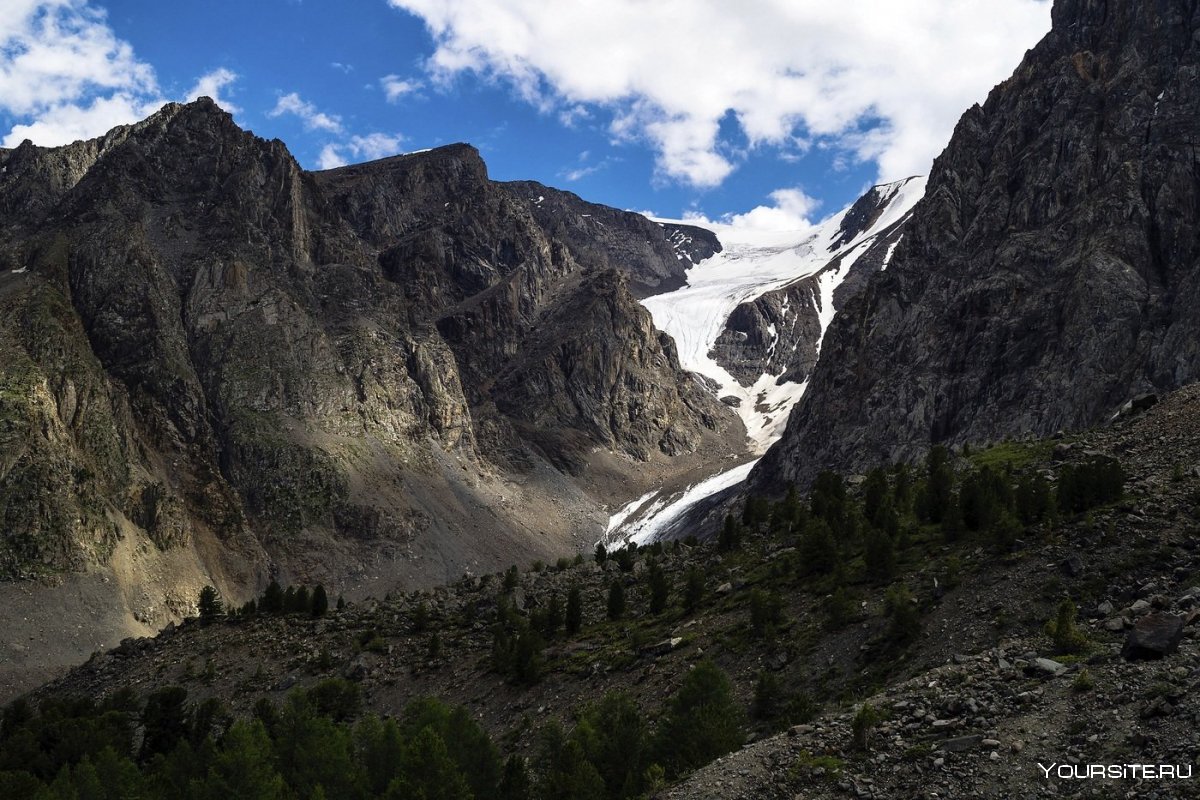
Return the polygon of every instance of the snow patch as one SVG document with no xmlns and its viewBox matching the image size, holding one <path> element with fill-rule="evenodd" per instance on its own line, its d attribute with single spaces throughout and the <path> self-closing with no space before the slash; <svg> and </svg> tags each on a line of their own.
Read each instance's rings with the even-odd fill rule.
<svg viewBox="0 0 1200 800">
<path fill-rule="evenodd" d="M 626 527 L 610 525 L 605 541 L 614 545 L 621 545 L 631 542 L 640 545 L 655 541 L 670 531 L 689 509 L 702 500 L 724 490 L 744 482 L 757 462 L 757 459 L 719 473 L 691 486 L 673 498 L 660 498 L 643 514 Z M 610 537 L 613 531 L 619 532 L 619 537 Z"/>
</svg>

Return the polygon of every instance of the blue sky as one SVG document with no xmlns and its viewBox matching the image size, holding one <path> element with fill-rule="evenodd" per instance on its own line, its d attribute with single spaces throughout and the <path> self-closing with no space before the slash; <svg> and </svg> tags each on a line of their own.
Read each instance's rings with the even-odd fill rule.
<svg viewBox="0 0 1200 800">
<path fill-rule="evenodd" d="M 1045 0 L 856 0 L 854 13 L 818 0 L 658 0 L 650 4 L 636 0 L 282 0 L 171 0 L 0 0 L 0 119 L 0 139 L 9 147 L 27 137 L 46 145 L 61 144 L 139 118 L 164 101 L 214 93 L 240 124 L 262 136 L 282 138 L 304 167 L 317 168 L 464 140 L 479 147 L 494 179 L 532 179 L 577 192 L 589 200 L 671 216 L 695 215 L 783 227 L 834 212 L 874 182 L 926 171 L 963 110 L 1009 73 L 1050 24 Z"/>
</svg>

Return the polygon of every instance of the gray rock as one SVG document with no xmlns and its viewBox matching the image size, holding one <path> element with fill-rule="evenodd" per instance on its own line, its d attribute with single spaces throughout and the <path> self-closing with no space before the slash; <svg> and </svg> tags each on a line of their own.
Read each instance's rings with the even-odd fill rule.
<svg viewBox="0 0 1200 800">
<path fill-rule="evenodd" d="M 1140 619 L 1128 633 L 1121 654 L 1128 660 L 1140 660 L 1159 659 L 1176 651 L 1183 637 L 1184 618 L 1172 614 L 1154 613 Z"/>
<path fill-rule="evenodd" d="M 1042 657 L 1037 657 L 1033 662 L 1034 667 L 1042 672 L 1057 676 L 1067 670 L 1067 666 L 1054 660 Z"/>
</svg>

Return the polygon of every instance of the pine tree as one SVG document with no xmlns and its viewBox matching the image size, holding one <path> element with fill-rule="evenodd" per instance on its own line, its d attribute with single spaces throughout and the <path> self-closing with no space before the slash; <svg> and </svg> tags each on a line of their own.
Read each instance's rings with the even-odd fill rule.
<svg viewBox="0 0 1200 800">
<path fill-rule="evenodd" d="M 954 474 L 950 462 L 950 452 L 942 445 L 933 448 L 928 455 L 926 461 L 927 476 L 925 485 L 918 502 L 918 514 L 926 522 L 940 523 L 949 506 L 954 487 Z"/>
<path fill-rule="evenodd" d="M 648 572 L 648 580 L 650 592 L 649 610 L 650 614 L 660 614 L 666 607 L 670 588 L 668 580 L 664 571 L 657 563 L 652 563 Z"/>
<path fill-rule="evenodd" d="M 544 635 L 547 639 L 553 639 L 557 634 L 558 630 L 563 624 L 563 611 L 559 600 L 559 596 L 556 592 L 551 594 L 544 612 L 542 616 L 542 628 Z"/>
<path fill-rule="evenodd" d="M 703 599 L 705 585 L 704 576 L 700 569 L 694 565 L 688 568 L 685 579 L 685 588 L 683 598 L 683 608 L 688 613 L 694 613 L 700 605 Z"/>
<path fill-rule="evenodd" d="M 284 593 L 280 585 L 276 580 L 272 580 L 265 589 L 260 606 L 261 611 L 265 613 L 272 613 L 277 614 L 283 612 L 283 607 Z"/>
<path fill-rule="evenodd" d="M 614 580 L 610 585 L 607 602 L 607 615 L 610 620 L 619 620 L 625 615 L 625 592 L 620 580 Z"/>
<path fill-rule="evenodd" d="M 223 614 L 223 604 L 217 589 L 211 585 L 207 585 L 201 589 L 198 601 L 199 618 L 205 623 L 212 622 Z"/>
<path fill-rule="evenodd" d="M 718 552 L 730 552 L 738 547 L 740 543 L 741 534 L 740 527 L 732 514 L 726 514 L 723 526 L 718 538 Z"/>
<path fill-rule="evenodd" d="M 744 740 L 742 728 L 744 715 L 734 696 L 732 686 L 727 676 L 712 661 L 704 659 L 688 673 L 678 691 L 668 702 L 666 711 L 658 729 L 656 747 L 660 760 L 670 774 L 675 775 L 697 768 L 740 746 Z"/>
<path fill-rule="evenodd" d="M 566 631 L 568 635 L 575 635 L 580 631 L 582 623 L 582 594 L 580 588 L 576 586 L 569 589 L 566 607 L 565 620 Z"/>
<path fill-rule="evenodd" d="M 865 539 L 864 560 L 868 577 L 876 581 L 885 581 L 893 575 L 896 565 L 895 547 L 892 538 L 884 531 L 873 528 L 867 531 Z"/>
<path fill-rule="evenodd" d="M 327 613 L 329 605 L 328 595 L 322 584 L 318 584 L 314 590 L 311 603 L 311 612 L 313 617 L 322 617 Z"/>
</svg>

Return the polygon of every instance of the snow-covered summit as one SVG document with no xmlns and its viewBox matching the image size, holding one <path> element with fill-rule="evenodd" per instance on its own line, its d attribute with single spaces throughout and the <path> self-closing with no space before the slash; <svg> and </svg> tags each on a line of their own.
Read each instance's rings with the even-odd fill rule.
<svg viewBox="0 0 1200 800">
<path fill-rule="evenodd" d="M 782 373 L 764 374 L 750 386 L 745 386 L 712 357 L 712 351 L 734 310 L 741 304 L 815 275 L 820 289 L 812 292 L 811 301 L 819 316 L 822 336 L 834 314 L 833 293 L 851 271 L 857 260 L 884 234 L 905 218 L 923 194 L 926 179 L 918 177 L 874 187 L 857 203 L 805 230 L 767 231 L 728 225 L 711 225 L 725 250 L 687 269 L 687 285 L 675 291 L 648 298 L 642 302 L 651 311 L 656 326 L 674 337 L 682 366 L 715 382 L 717 397 L 737 399 L 737 409 L 746 427 L 752 450 L 761 454 L 781 433 L 789 411 L 804 392 L 804 383 L 776 383 Z"/>
<path fill-rule="evenodd" d="M 851 206 L 802 230 L 775 231 L 720 224 L 708 225 L 725 249 L 687 268 L 685 287 L 643 300 L 657 327 L 674 337 L 682 367 L 698 374 L 717 397 L 734 407 L 746 426 L 750 452 L 759 456 L 782 435 L 789 414 L 807 388 L 807 374 L 819 354 L 821 342 L 835 312 L 835 295 L 852 275 L 885 269 L 902 234 L 902 224 L 925 191 L 925 177 L 915 177 L 873 187 Z M 667 535 L 693 505 L 744 480 L 754 463 L 748 461 L 678 491 L 651 492 L 625 506 L 610 520 L 606 540 L 644 543 Z M 730 320 L 733 314 L 752 318 L 753 335 L 739 330 Z M 731 352 L 756 356 L 733 365 Z M 657 220 L 664 225 L 696 225 L 694 221 Z"/>
</svg>

